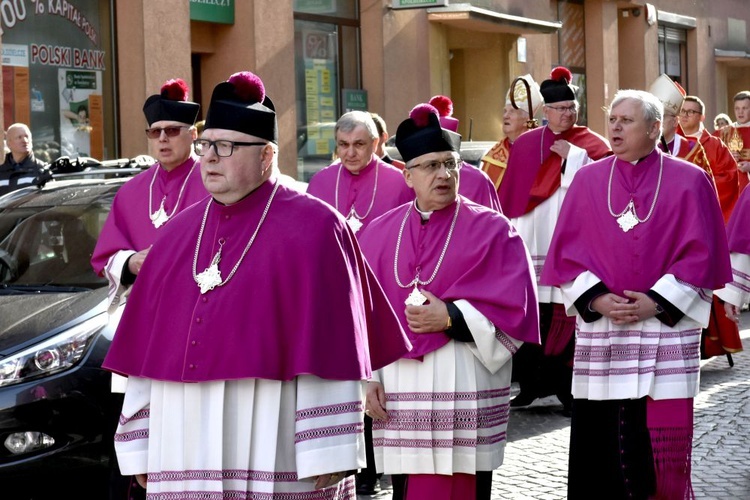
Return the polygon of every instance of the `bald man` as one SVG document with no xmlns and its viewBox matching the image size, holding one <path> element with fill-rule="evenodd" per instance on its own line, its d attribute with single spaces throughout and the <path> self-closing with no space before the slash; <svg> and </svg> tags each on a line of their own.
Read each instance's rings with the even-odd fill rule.
<svg viewBox="0 0 750 500">
<path fill-rule="evenodd" d="M 5 134 L 6 143 L 9 150 L 2 165 L 0 165 L 0 195 L 25 186 L 43 184 L 49 177 L 46 163 L 35 158 L 32 149 L 32 135 L 28 126 L 22 123 L 16 123 L 9 126 Z"/>
</svg>

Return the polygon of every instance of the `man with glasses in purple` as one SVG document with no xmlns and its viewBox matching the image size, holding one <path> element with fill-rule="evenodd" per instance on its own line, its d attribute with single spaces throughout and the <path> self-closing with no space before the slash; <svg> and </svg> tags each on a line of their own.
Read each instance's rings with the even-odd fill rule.
<svg viewBox="0 0 750 500">
<path fill-rule="evenodd" d="M 546 124 L 519 136 L 511 151 L 505 176 L 498 192 L 503 213 L 510 219 L 528 247 L 538 280 L 543 268 L 551 239 L 565 194 L 576 172 L 583 166 L 610 154 L 609 144 L 604 138 L 584 126 L 576 126 L 579 106 L 576 95 L 577 87 L 571 85 L 572 75 L 568 68 L 558 67 L 552 70 L 549 78 L 541 83 L 540 90 L 545 103 L 543 109 Z M 569 416 L 572 401 L 571 390 L 574 319 L 566 316 L 562 304 L 562 295 L 558 287 L 538 286 L 542 346 L 526 344 L 520 349 L 514 364 L 514 377 L 519 383 L 522 392 L 511 401 L 511 407 L 525 407 L 539 397 L 555 394 L 563 405 L 563 412 Z"/>
<path fill-rule="evenodd" d="M 365 413 L 373 417 L 373 439 L 377 470 L 394 476 L 394 500 L 490 500 L 493 470 L 502 465 L 510 395 L 511 357 L 523 342 L 539 342 L 534 276 L 524 243 L 502 214 L 460 195 L 460 135 L 441 127 L 437 108 L 429 104 L 419 104 L 397 128 L 396 145 L 405 163 L 404 180 L 414 190 L 415 199 L 384 214 L 363 230 L 360 240 L 362 249 L 414 348 L 400 359 L 377 372 L 368 386 Z"/>
<path fill-rule="evenodd" d="M 156 242 L 129 299 L 103 367 L 130 377 L 115 440 L 122 473 L 135 475 L 152 498 L 272 498 L 342 500 L 356 497 L 354 473 L 365 464 L 363 428 L 365 385 L 372 371 L 400 358 L 410 347 L 391 306 L 358 248 L 353 231 L 330 205 L 283 185 L 275 174 L 278 161 L 278 129 L 275 109 L 259 76 L 243 70 L 214 87 L 202 136 L 195 141 L 203 182 L 210 196 L 189 208 L 167 226 Z"/>
<path fill-rule="evenodd" d="M 197 137 L 195 124 L 200 108 L 199 104 L 188 101 L 189 87 L 182 79 L 168 80 L 162 87 L 160 94 L 151 95 L 142 107 L 149 126 L 146 130 L 150 152 L 159 161 L 145 172 L 138 175 L 123 186 L 115 196 L 110 213 L 99 238 L 91 260 L 93 268 L 98 274 L 106 276 L 109 281 L 110 312 L 114 311 L 129 292 L 151 247 L 163 226 L 182 210 L 208 195 L 201 180 L 198 158 L 193 151 L 193 142 Z"/>
</svg>

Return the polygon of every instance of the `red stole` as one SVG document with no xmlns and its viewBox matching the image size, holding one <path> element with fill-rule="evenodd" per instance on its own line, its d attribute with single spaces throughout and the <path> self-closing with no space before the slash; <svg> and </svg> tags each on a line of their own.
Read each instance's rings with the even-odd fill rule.
<svg viewBox="0 0 750 500">
<path fill-rule="evenodd" d="M 592 160 L 597 160 L 607 155 L 610 151 L 606 144 L 596 135 L 591 133 L 587 127 L 575 126 L 570 129 L 557 135 L 551 132 L 547 135 L 547 127 L 542 137 L 541 151 L 546 155 L 530 189 L 529 198 L 524 214 L 528 213 L 549 198 L 561 185 L 561 177 L 563 166 L 563 158 L 549 150 L 555 140 L 566 140 L 577 147 L 585 149 Z"/>
</svg>

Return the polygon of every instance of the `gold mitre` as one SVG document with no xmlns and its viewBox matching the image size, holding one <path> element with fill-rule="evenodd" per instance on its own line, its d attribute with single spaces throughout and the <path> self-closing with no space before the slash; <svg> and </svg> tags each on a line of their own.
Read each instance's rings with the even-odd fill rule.
<svg viewBox="0 0 750 500">
<path fill-rule="evenodd" d="M 649 92 L 656 96 L 662 103 L 664 107 L 664 112 L 678 116 L 684 100 L 685 92 L 680 85 L 673 81 L 670 77 L 665 74 L 661 74 L 652 84 L 649 89 Z"/>
<path fill-rule="evenodd" d="M 531 93 L 531 101 L 533 109 L 530 115 L 534 116 L 537 112 L 544 102 L 539 87 L 530 74 L 526 74 L 515 79 L 513 89 L 513 99 L 517 107 L 524 110 L 528 113 L 528 96 L 527 87 L 521 80 L 525 81 Z M 510 94 L 511 90 L 510 88 L 506 94 L 506 104 L 512 104 Z"/>
</svg>

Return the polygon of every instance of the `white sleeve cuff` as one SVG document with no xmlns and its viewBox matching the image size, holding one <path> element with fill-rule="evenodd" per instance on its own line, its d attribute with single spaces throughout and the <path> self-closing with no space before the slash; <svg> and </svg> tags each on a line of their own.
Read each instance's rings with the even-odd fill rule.
<svg viewBox="0 0 750 500">
<path fill-rule="evenodd" d="M 575 307 L 575 301 L 579 299 L 583 294 L 601 282 L 601 279 L 590 271 L 586 271 L 577 276 L 574 281 L 563 284 L 560 287 L 563 297 L 563 302 L 567 316 L 574 316 L 579 313 Z"/>
<path fill-rule="evenodd" d="M 673 275 L 667 274 L 659 279 L 651 289 L 663 297 L 687 316 L 702 325 L 705 329 L 708 325 L 712 301 L 713 292 L 710 290 L 697 288 L 687 283 L 680 281 Z"/>
<path fill-rule="evenodd" d="M 474 355 L 490 373 L 494 374 L 506 363 L 511 359 L 513 355 L 524 342 L 512 338 L 496 328 L 493 324 L 466 300 L 461 299 L 454 302 L 462 313 L 465 321 L 474 339 L 474 343 L 469 342 L 465 344 Z"/>
<path fill-rule="evenodd" d="M 113 255 L 108 261 L 104 269 L 104 273 L 109 282 L 108 297 L 109 304 L 108 309 L 108 313 L 112 314 L 129 293 L 130 287 L 122 284 L 121 281 L 122 270 L 129 257 L 137 252 L 131 250 L 120 250 Z"/>
<path fill-rule="evenodd" d="M 720 290 L 715 291 L 715 294 L 721 299 L 737 307 L 741 307 L 750 301 L 750 255 L 732 252 L 730 255 L 733 277 L 733 281 Z"/>
</svg>

